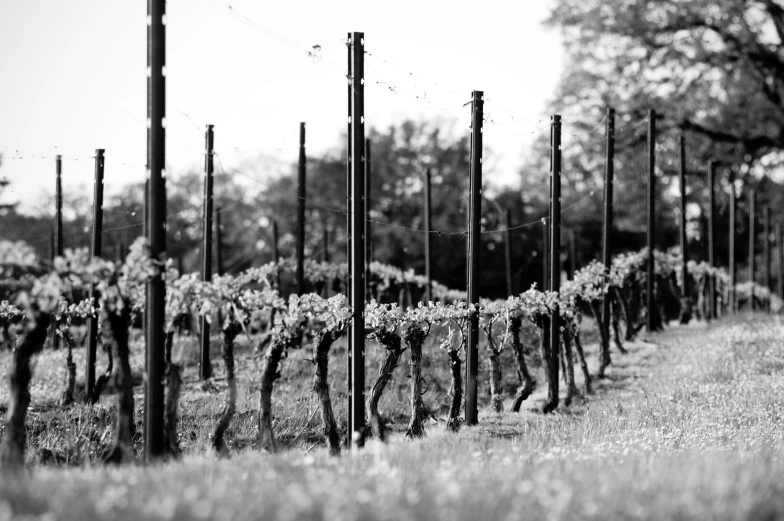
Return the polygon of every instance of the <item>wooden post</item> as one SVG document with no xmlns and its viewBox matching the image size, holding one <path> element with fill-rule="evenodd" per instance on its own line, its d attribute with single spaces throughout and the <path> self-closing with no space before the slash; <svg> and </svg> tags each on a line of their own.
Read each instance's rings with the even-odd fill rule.
<svg viewBox="0 0 784 521">
<path fill-rule="evenodd" d="M 425 249 L 425 274 L 427 281 L 427 285 L 425 291 L 425 302 L 433 302 L 432 290 L 431 265 L 431 223 L 432 216 L 431 205 L 431 173 L 430 168 L 427 168 L 425 173 L 424 192 L 424 221 L 425 231 L 424 235 Z"/>
<path fill-rule="evenodd" d="M 648 252 L 646 286 L 646 298 L 647 314 L 646 329 L 648 333 L 654 332 L 655 327 L 654 314 L 656 313 L 654 293 L 655 289 L 654 278 L 654 265 L 655 235 L 655 153 L 656 127 L 656 115 L 655 111 L 651 109 L 648 116 L 648 136 L 647 140 L 648 158 L 648 179 L 647 194 L 648 198 L 647 213 L 647 244 Z"/>
<path fill-rule="evenodd" d="M 557 293 L 560 289 L 561 264 L 560 258 L 561 198 L 561 115 L 552 115 L 551 120 L 551 212 L 550 237 L 550 290 Z M 550 322 L 551 329 L 550 334 L 550 371 L 548 398 L 551 406 L 555 407 L 558 403 L 558 385 L 559 360 L 561 333 L 560 328 L 561 324 L 559 308 L 556 304 Z"/>
<path fill-rule="evenodd" d="M 547 291 L 549 288 L 549 264 L 550 260 L 549 247 L 549 229 L 550 231 L 549 221 L 550 217 L 542 220 L 543 229 L 542 230 L 543 235 L 542 236 L 542 280 L 541 291 Z"/>
<path fill-rule="evenodd" d="M 104 160 L 104 149 L 96 149 L 94 181 L 93 226 L 92 233 L 92 258 L 101 257 L 102 253 L 103 198 Z M 85 362 L 85 379 L 86 395 L 89 401 L 95 386 L 95 365 L 97 353 L 98 317 L 90 317 L 88 321 L 88 338 Z M 94 293 L 94 287 L 91 283 L 90 290 L 90 300 L 97 305 Z"/>
<path fill-rule="evenodd" d="M 468 296 L 468 303 L 478 306 L 480 294 L 480 263 L 482 179 L 482 145 L 483 104 L 484 100 L 482 91 L 472 91 L 471 143 L 470 170 L 470 215 L 468 235 L 469 249 L 469 270 L 467 284 Z M 478 312 L 471 314 L 468 331 L 468 339 L 466 349 L 466 384 L 465 417 L 466 425 L 476 425 L 478 421 L 477 385 L 478 367 L 478 343 L 479 335 Z"/>
<path fill-rule="evenodd" d="M 211 281 L 212 275 L 212 258 L 213 246 L 212 242 L 213 226 L 213 202 L 214 144 L 214 125 L 207 125 L 205 137 L 205 167 L 203 213 L 202 271 L 202 281 L 207 282 Z M 205 381 L 212 376 L 212 369 L 210 357 L 210 324 L 206 316 L 201 315 L 200 320 L 200 378 Z"/>
<path fill-rule="evenodd" d="M 717 161 L 711 161 L 709 165 L 708 176 L 708 193 L 709 197 L 708 208 L 709 213 L 708 228 L 708 261 L 711 268 L 715 268 L 715 216 L 716 212 L 715 197 L 715 177 L 717 165 Z M 716 305 L 717 301 L 716 288 L 716 280 L 715 276 L 710 276 L 708 280 L 709 288 L 708 287 L 709 297 L 709 318 L 713 319 L 717 318 L 717 312 Z"/>
<path fill-rule="evenodd" d="M 297 244 L 296 287 L 297 295 L 304 295 L 304 254 L 305 232 L 305 209 L 306 187 L 306 164 L 305 141 L 305 123 L 301 121 L 300 128 L 299 163 L 298 176 L 297 205 Z"/>
<path fill-rule="evenodd" d="M 166 257 L 166 209 L 165 158 L 165 0 L 148 0 L 148 115 L 148 141 L 149 217 L 148 226 L 151 257 L 163 261 Z M 165 279 L 161 276 L 152 279 L 147 285 L 147 386 L 145 408 L 145 455 L 148 462 L 164 455 L 164 402 L 165 336 L 164 331 L 165 309 Z"/>
<path fill-rule="evenodd" d="M 605 156 L 604 197 L 603 242 L 603 260 L 606 276 L 609 276 L 612 263 L 612 242 L 613 208 L 614 158 L 614 142 L 615 112 L 613 108 L 607 108 L 606 117 Z M 602 315 L 603 327 L 605 331 L 610 331 L 610 298 L 608 293 L 602 300 Z"/>
<path fill-rule="evenodd" d="M 352 142 L 351 169 L 351 256 L 351 287 L 353 315 L 349 333 L 352 343 L 351 369 L 352 383 L 350 400 L 352 409 L 351 423 L 349 430 L 352 446 L 360 447 L 364 446 L 365 420 L 365 339 L 364 322 L 365 294 L 365 262 L 366 248 L 364 232 L 365 219 L 364 190 L 365 143 L 364 120 L 364 33 L 354 31 L 351 42 L 352 60 L 351 132 L 349 137 Z"/>
<path fill-rule="evenodd" d="M 55 201 L 55 256 L 63 256 L 64 252 L 63 235 L 63 229 L 62 206 L 63 202 L 62 187 L 62 181 L 61 177 L 62 173 L 62 155 L 56 155 L 56 178 Z"/>
</svg>

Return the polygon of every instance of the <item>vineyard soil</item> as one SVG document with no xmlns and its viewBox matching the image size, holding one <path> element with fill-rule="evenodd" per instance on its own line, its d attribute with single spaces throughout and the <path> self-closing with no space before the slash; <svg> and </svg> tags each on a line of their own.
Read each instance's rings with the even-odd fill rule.
<svg viewBox="0 0 784 521">
<path fill-rule="evenodd" d="M 205 385 L 195 380 L 192 338 L 179 339 L 174 349 L 187 364 L 179 430 L 185 455 L 182 461 L 153 466 L 108 467 L 88 466 L 110 442 L 113 397 L 106 396 L 93 409 L 79 405 L 64 410 L 55 405 L 65 381 L 65 351 L 45 351 L 35 368 L 28 433 L 30 444 L 28 457 L 71 468 L 34 465 L 20 480 L 0 480 L 0 520 L 16 515 L 77 519 L 426 519 L 613 518 L 770 519 L 784 516 L 784 371 L 784 325 L 777 316 L 745 315 L 708 326 L 701 322 L 667 328 L 665 332 L 626 343 L 629 355 L 614 354 L 606 379 L 593 381 L 594 393 L 546 416 L 536 411 L 547 395 L 532 329 L 525 334 L 525 345 L 538 386 L 519 413 L 509 412 L 518 384 L 512 350 L 502 352 L 504 413 L 491 412 L 486 348 L 482 352 L 480 425 L 447 434 L 443 421 L 447 413 L 448 357 L 431 338 L 423 350 L 423 372 L 429 388 L 424 401 L 430 415 L 424 439 L 408 442 L 402 435 L 407 422 L 407 352 L 378 407 L 390 426 L 389 444 L 372 440 L 363 451 L 330 457 L 322 436 L 316 397 L 310 389 L 313 369 L 309 349 L 297 350 L 287 359 L 273 397 L 274 430 L 284 450 L 275 456 L 253 449 L 259 356 L 243 337 L 238 338 L 237 374 L 240 390 L 236 417 L 226 436 L 231 458 L 221 460 L 209 452 L 209 435 L 219 415 L 224 387 L 217 337 L 214 348 L 216 381 Z M 344 344 L 335 344 L 331 357 L 330 384 L 339 426 L 344 427 Z M 595 336 L 583 339 L 592 375 L 598 370 L 598 345 Z M 382 353 L 381 347 L 371 345 L 368 375 L 375 376 Z M 138 376 L 143 363 L 137 344 L 131 370 Z M 583 391 L 582 371 L 576 371 L 577 388 Z M 76 363 L 81 364 L 84 349 L 75 350 Z M 137 384 L 137 423 L 142 403 Z M 5 373 L 9 355 L 1 354 L 2 369 Z M 7 394 L 8 382 L 4 378 L 0 385 Z M 586 319 L 585 330 L 596 330 Z"/>
</svg>

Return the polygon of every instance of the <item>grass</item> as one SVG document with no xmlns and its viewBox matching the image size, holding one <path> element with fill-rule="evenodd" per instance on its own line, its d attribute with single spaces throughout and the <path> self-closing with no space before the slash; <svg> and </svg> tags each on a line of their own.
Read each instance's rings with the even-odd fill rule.
<svg viewBox="0 0 784 521">
<path fill-rule="evenodd" d="M 290 449 L 275 455 L 260 454 L 249 445 L 254 433 L 252 349 L 243 353 L 244 391 L 239 410 L 244 414 L 233 431 L 234 453 L 229 460 L 220 460 L 203 450 L 220 403 L 220 388 L 202 390 L 191 380 L 183 404 L 183 429 L 187 453 L 182 461 L 152 466 L 133 465 L 120 468 L 89 466 L 74 456 L 75 468 L 33 467 L 23 478 L 0 480 L 0 519 L 26 515 L 38 519 L 450 519 L 568 519 L 577 518 L 776 519 L 784 516 L 784 461 L 780 449 L 784 440 L 784 326 L 777 317 L 746 315 L 710 325 L 677 326 L 627 345 L 630 355 L 613 354 L 614 365 L 587 400 L 544 416 L 532 410 L 541 389 L 520 414 L 480 411 L 480 425 L 452 434 L 443 431 L 443 422 L 431 421 L 426 439 L 410 442 L 396 434 L 386 446 L 374 441 L 361 451 L 330 458 L 318 436 L 318 416 L 313 398 L 306 392 L 310 369 L 305 351 L 292 354 L 283 373 L 288 376 L 276 390 L 276 431 L 285 434 Z M 439 419 L 446 365 L 431 346 L 429 407 Z M 390 413 L 399 432 L 405 419 L 405 398 L 392 389 L 381 409 Z M 45 352 L 38 364 L 38 373 L 55 360 L 62 354 Z M 72 419 L 43 429 L 39 439 L 47 432 L 74 426 Z M 513 388 L 515 374 L 507 368 L 504 382 Z M 591 363 L 596 361 L 595 344 L 587 346 Z M 403 370 L 399 369 L 397 385 L 407 387 Z M 62 435 L 50 433 L 51 443 L 63 443 Z M 41 419 L 62 413 L 40 411 Z M 342 360 L 335 356 L 336 381 Z M 36 390 L 33 403 L 41 403 L 41 390 Z M 487 404 L 486 383 L 482 382 L 482 398 Z"/>
</svg>

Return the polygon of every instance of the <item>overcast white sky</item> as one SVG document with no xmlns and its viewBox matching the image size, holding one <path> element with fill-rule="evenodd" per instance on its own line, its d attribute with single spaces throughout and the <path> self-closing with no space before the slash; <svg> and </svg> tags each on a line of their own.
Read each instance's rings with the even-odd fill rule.
<svg viewBox="0 0 784 521">
<path fill-rule="evenodd" d="M 473 89 L 486 91 L 486 116 L 494 122 L 485 126 L 484 143 L 495 155 L 494 175 L 485 182 L 513 182 L 529 143 L 549 133 L 544 104 L 551 97 L 562 67 L 563 53 L 558 35 L 540 26 L 550 7 L 550 0 L 464 2 L 399 0 L 395 2 L 337 1 L 168 0 L 167 9 L 167 161 L 173 174 L 203 167 L 203 131 L 207 122 L 215 125 L 216 150 L 226 168 L 255 163 L 254 175 L 261 178 L 275 174 L 275 164 L 297 161 L 299 121 L 307 122 L 307 152 L 318 153 L 336 147 L 346 123 L 346 32 L 364 31 L 366 48 L 366 120 L 369 125 L 381 128 L 406 118 L 439 118 L 458 135 L 467 132 L 471 114 L 463 106 Z M 64 190 L 91 190 L 94 148 L 106 148 L 106 190 L 117 194 L 125 183 L 143 179 L 146 151 L 146 1 L 29 0 L 0 2 L 0 67 L 3 87 L 0 99 L 0 152 L 4 157 L 0 175 L 13 183 L 5 199 L 19 200 L 30 211 L 54 188 L 54 154 L 63 154 Z M 306 50 L 320 44 L 319 58 L 307 57 Z"/>
</svg>

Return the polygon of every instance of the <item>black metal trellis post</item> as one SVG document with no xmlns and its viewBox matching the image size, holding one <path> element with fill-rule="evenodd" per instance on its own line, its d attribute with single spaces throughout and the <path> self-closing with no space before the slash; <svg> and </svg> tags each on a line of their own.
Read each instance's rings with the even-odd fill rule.
<svg viewBox="0 0 784 521">
<path fill-rule="evenodd" d="M 749 302 L 749 309 L 754 311 L 755 305 L 753 295 L 753 284 L 755 280 L 755 236 L 756 232 L 755 227 L 756 207 L 756 192 L 752 189 L 749 194 L 749 241 L 748 264 L 748 278 L 752 285 Z"/>
<path fill-rule="evenodd" d="M 92 258 L 101 257 L 102 251 L 103 207 L 104 150 L 105 149 L 96 149 L 95 154 L 94 193 L 92 241 Z M 86 395 L 89 401 L 95 386 L 95 366 L 97 351 L 98 317 L 90 317 L 88 321 L 88 338 L 85 362 L 85 379 Z M 90 292 L 90 300 L 95 304 L 94 288 L 91 283 Z"/>
<path fill-rule="evenodd" d="M 782 229 L 780 223 L 775 223 L 776 264 L 777 272 L 777 294 L 780 298 L 784 298 L 784 259 L 782 243 Z"/>
<path fill-rule="evenodd" d="M 734 175 L 730 172 L 729 186 L 730 190 L 729 199 L 729 257 L 728 261 L 729 275 L 729 313 L 734 314 L 737 307 L 737 298 L 735 289 L 737 268 L 736 267 L 736 205 L 737 201 L 735 192 Z"/>
<path fill-rule="evenodd" d="M 612 246 L 613 206 L 614 159 L 615 131 L 615 112 L 613 108 L 607 108 L 606 117 L 605 156 L 604 197 L 603 242 L 603 263 L 607 274 L 609 274 L 612 261 Z M 605 331 L 610 331 L 610 295 L 607 293 L 603 299 L 602 314 L 603 327 Z"/>
<path fill-rule="evenodd" d="M 348 114 L 347 119 L 347 166 L 346 181 L 347 199 L 346 214 L 347 218 L 346 227 L 346 250 L 347 268 L 346 295 L 349 306 L 353 306 L 353 298 L 351 288 L 352 265 L 351 242 L 352 218 L 351 214 L 352 206 L 352 186 L 351 182 L 352 176 L 352 99 L 353 95 L 352 58 L 352 35 L 350 31 L 347 35 L 347 92 L 348 96 L 347 105 Z M 352 435 L 350 430 L 353 425 L 351 393 L 353 388 L 352 371 L 353 337 L 347 333 L 347 397 L 347 425 L 349 429 L 347 436 L 347 444 L 350 448 Z"/>
<path fill-rule="evenodd" d="M 153 259 L 162 260 L 166 258 L 166 212 L 165 153 L 165 0 L 148 0 L 148 134 L 148 156 L 149 202 L 148 229 L 151 255 Z M 147 283 L 147 384 L 145 408 L 145 455 L 148 462 L 164 454 L 164 385 L 165 347 L 164 343 L 165 283 L 163 276 L 157 276 Z"/>
<path fill-rule="evenodd" d="M 504 214 L 504 227 L 505 229 L 503 233 L 504 246 L 507 292 L 507 296 L 512 296 L 514 293 L 512 273 L 511 244 L 511 233 L 510 235 L 511 212 L 507 207 Z"/>
<path fill-rule="evenodd" d="M 763 210 L 763 250 L 764 256 L 763 260 L 764 264 L 764 287 L 772 291 L 771 276 L 771 263 L 770 240 L 770 207 L 766 205 Z"/>
<path fill-rule="evenodd" d="M 561 224 L 561 115 L 552 115 L 551 120 L 551 212 L 550 237 L 550 290 L 557 293 L 560 289 L 561 265 L 560 256 Z M 549 404 L 557 407 L 558 399 L 559 358 L 561 333 L 560 328 L 560 312 L 556 303 L 549 323 L 551 327 L 550 336 L 549 370 L 550 374 L 548 397 Z"/>
<path fill-rule="evenodd" d="M 708 226 L 708 261 L 711 268 L 715 268 L 715 216 L 716 212 L 715 195 L 715 177 L 717 166 L 716 160 L 709 163 L 708 176 L 708 193 L 709 197 L 708 206 L 709 215 Z M 708 314 L 709 318 L 713 319 L 717 318 L 717 312 L 716 305 L 717 301 L 716 288 L 716 280 L 715 276 L 710 276 L 708 280 L 709 311 Z"/>
<path fill-rule="evenodd" d="M 351 128 L 350 139 L 352 143 L 351 166 L 351 256 L 351 279 L 350 292 L 352 296 L 353 315 L 349 333 L 352 342 L 351 371 L 352 382 L 350 399 L 351 405 L 351 424 L 349 430 L 352 446 L 360 447 L 364 445 L 365 419 L 365 339 L 364 324 L 365 292 L 365 262 L 366 248 L 364 231 L 365 221 L 364 188 L 365 163 L 364 102 L 364 34 L 360 32 L 353 32 L 351 42 L 352 59 L 351 64 L 352 91 L 351 102 Z"/>
<path fill-rule="evenodd" d="M 656 115 L 655 111 L 651 109 L 648 116 L 648 132 L 647 141 L 648 157 L 647 216 L 647 242 L 648 252 L 646 286 L 646 298 L 647 314 L 646 329 L 649 333 L 654 331 L 655 327 L 655 302 L 654 293 L 655 289 L 654 276 L 655 224 L 655 163 Z"/>
<path fill-rule="evenodd" d="M 213 225 L 213 193 L 214 153 L 214 125 L 207 125 L 205 136 L 205 167 L 203 213 L 202 275 L 202 281 L 209 282 L 212 277 L 212 257 L 213 247 L 212 243 Z M 205 316 L 200 316 L 200 379 L 205 380 L 212 376 L 212 369 L 210 357 L 210 324 Z"/>
<path fill-rule="evenodd" d="M 369 279 L 370 281 L 370 264 L 372 260 L 372 235 L 370 218 L 371 200 L 371 180 L 372 176 L 371 153 L 371 144 L 369 139 L 365 139 L 364 197 L 363 197 L 365 209 L 365 223 L 363 232 L 365 237 L 365 244 L 366 248 L 365 255 L 365 274 L 366 300 L 371 300 L 372 296 L 370 292 Z"/>
<path fill-rule="evenodd" d="M 304 255 L 305 233 L 305 209 L 306 187 L 306 161 L 305 138 L 305 123 L 301 122 L 300 127 L 299 162 L 298 170 L 297 199 L 297 232 L 296 287 L 297 295 L 304 295 Z"/>
<path fill-rule="evenodd" d="M 432 223 L 431 192 L 431 172 L 429 167 L 425 171 L 424 194 L 424 223 L 425 231 L 424 238 L 425 244 L 424 248 L 425 258 L 425 275 L 427 280 L 427 284 L 425 292 L 425 298 L 426 302 L 432 302 L 433 298 L 432 294 L 431 255 L 431 227 Z"/>
<path fill-rule="evenodd" d="M 220 276 L 224 274 L 223 257 L 223 243 L 222 238 L 223 230 L 221 222 L 222 214 L 220 206 L 216 206 L 214 214 L 215 238 L 215 253 L 216 257 L 215 262 L 215 273 Z"/>
<path fill-rule="evenodd" d="M 681 253 L 682 257 L 681 271 L 682 283 L 681 292 L 685 303 L 690 297 L 690 289 L 687 264 L 688 260 L 688 245 L 686 231 L 686 184 L 685 177 L 686 165 L 685 136 L 679 135 L 679 179 L 680 193 L 679 206 L 680 210 L 679 223 L 679 229 Z"/>
<path fill-rule="evenodd" d="M 275 265 L 279 266 L 280 257 L 279 254 L 279 237 L 277 221 L 273 221 L 272 224 L 273 246 L 273 257 Z M 279 268 L 276 272 L 276 288 L 279 292 L 281 289 L 281 284 L 280 271 Z"/>
<path fill-rule="evenodd" d="M 484 99 L 482 91 L 472 91 L 472 98 L 470 181 L 470 212 L 468 236 L 469 246 L 469 265 L 467 287 L 469 304 L 478 305 L 480 293 L 480 248 L 481 230 L 480 226 L 482 191 L 482 159 L 483 105 Z M 467 425 L 476 425 L 478 421 L 477 386 L 478 364 L 478 342 L 479 336 L 478 313 L 474 313 L 470 316 L 466 354 L 466 364 L 467 368 L 466 379 L 465 418 Z"/>
</svg>

